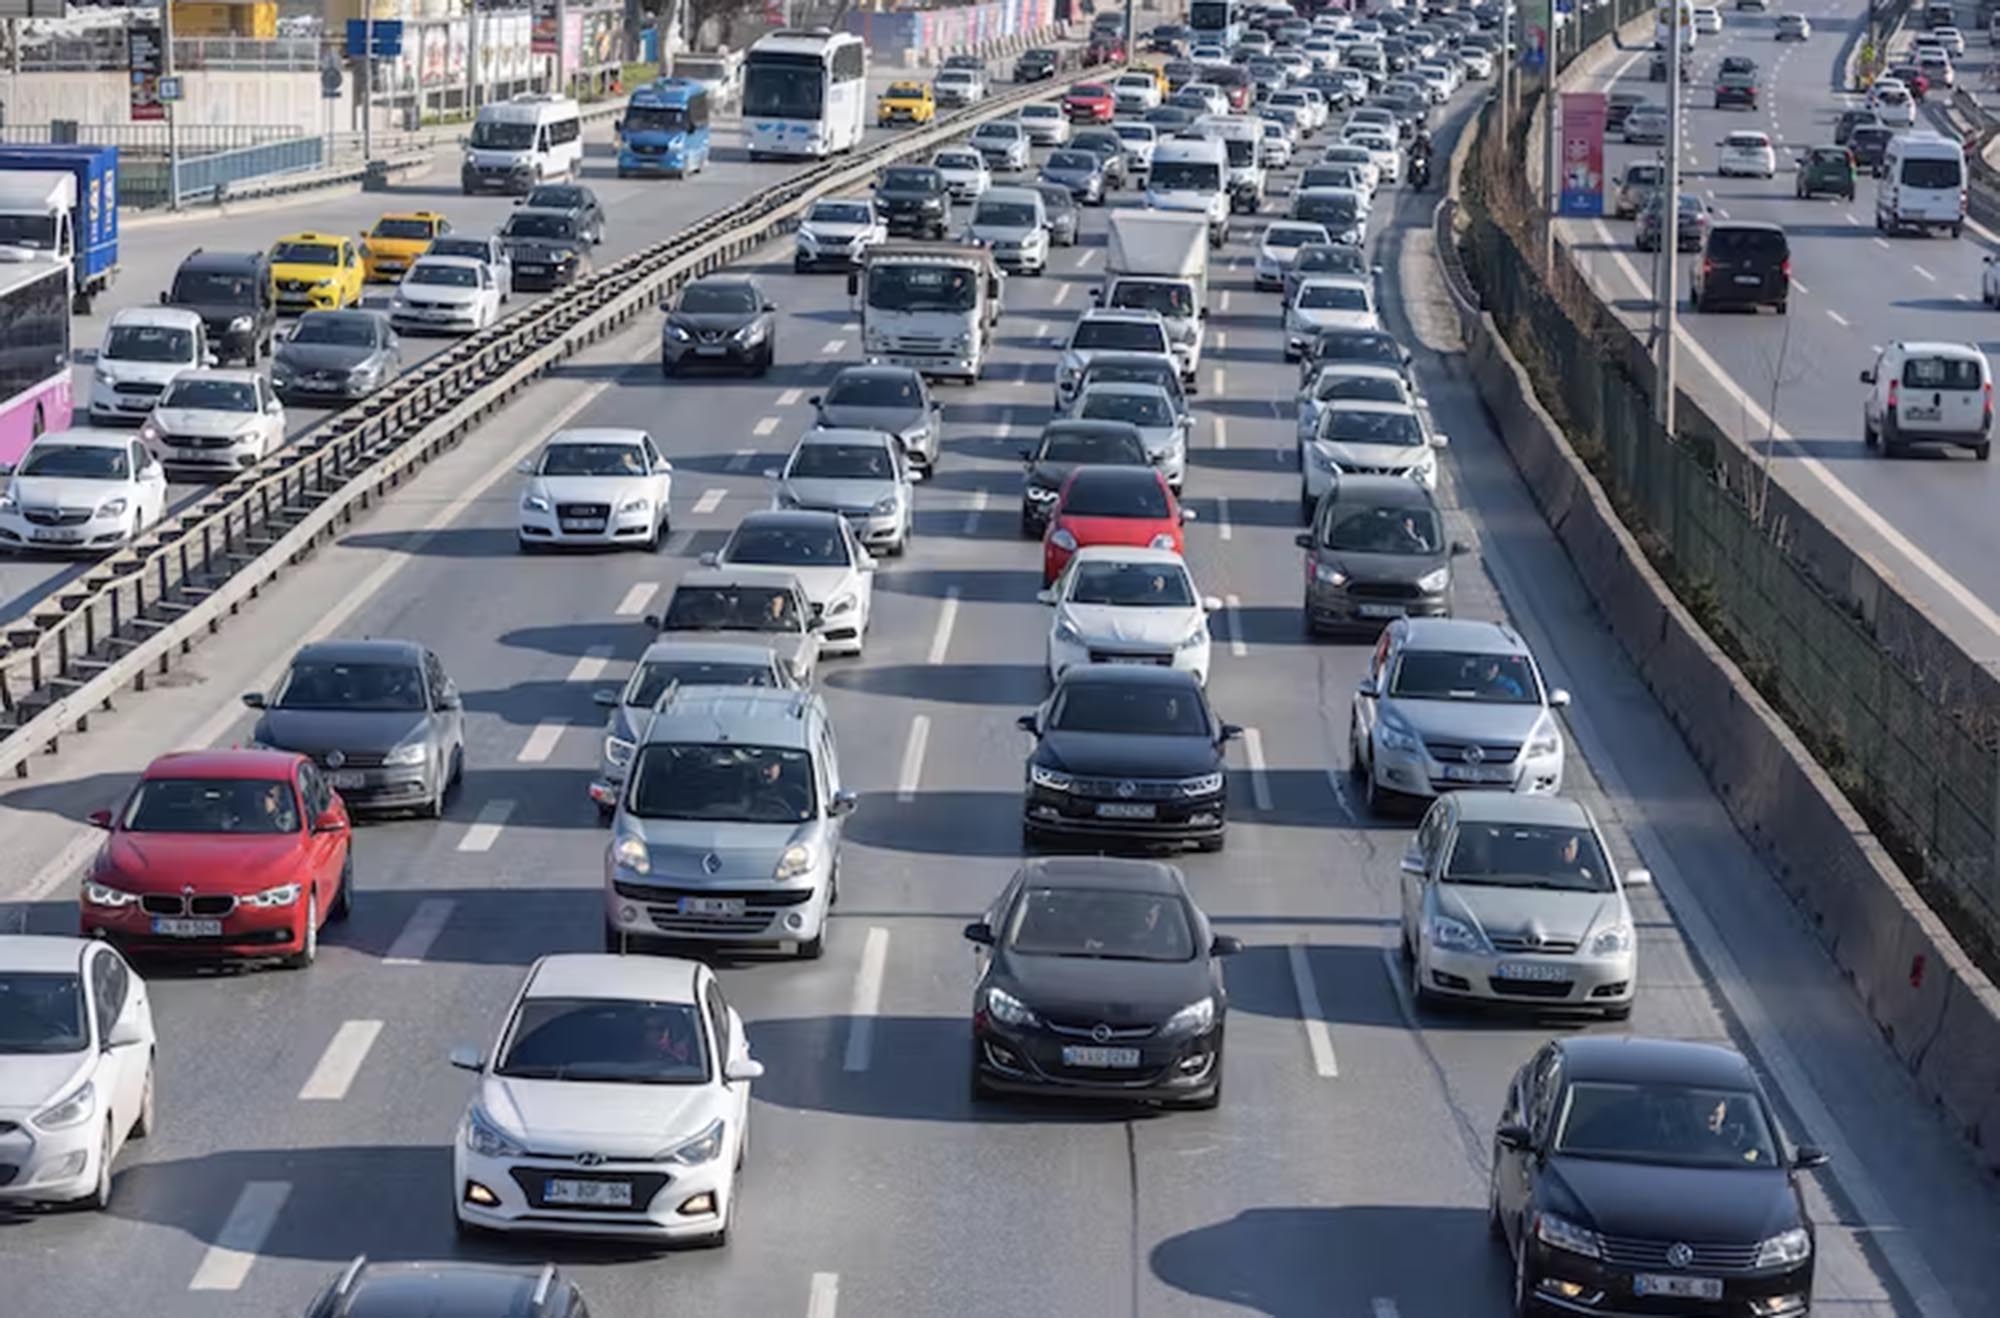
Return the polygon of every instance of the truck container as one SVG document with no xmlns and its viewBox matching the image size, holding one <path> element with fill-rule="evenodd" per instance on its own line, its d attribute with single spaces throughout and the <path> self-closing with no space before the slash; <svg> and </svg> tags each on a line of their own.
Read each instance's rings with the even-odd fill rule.
<svg viewBox="0 0 2000 1318">
<path fill-rule="evenodd" d="M 118 152 L 115 146 L 84 145 L 0 146 L 0 251 L 9 248 L 68 261 L 72 268 L 72 298 L 75 311 L 87 313 L 95 296 L 112 285 L 118 270 Z"/>
<path fill-rule="evenodd" d="M 1175 361 L 1185 379 L 1192 380 L 1198 367 L 1203 344 L 1209 260 L 1208 221 L 1200 212 L 1121 209 L 1109 214 L 1105 280 L 1095 299 L 1107 308 L 1158 312 L 1167 323 Z"/>
</svg>

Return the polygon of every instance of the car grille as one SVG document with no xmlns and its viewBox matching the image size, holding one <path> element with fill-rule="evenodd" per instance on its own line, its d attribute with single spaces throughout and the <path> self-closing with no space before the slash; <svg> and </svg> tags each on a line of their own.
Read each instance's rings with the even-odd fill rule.
<svg viewBox="0 0 2000 1318">
<path fill-rule="evenodd" d="M 90 510 L 28 507 L 22 510 L 22 515 L 29 523 L 39 526 L 73 526 L 88 522 L 93 514 Z"/>
<path fill-rule="evenodd" d="M 330 763 L 328 757 L 332 752 L 315 753 L 314 760 L 325 768 L 357 769 L 381 767 L 385 758 L 384 753 L 343 751 L 341 763 L 337 766 Z"/>
<path fill-rule="evenodd" d="M 608 517 L 610 510 L 609 505 L 593 503 L 562 503 L 557 506 L 558 516 L 563 518 L 580 519 L 603 519 Z"/>
<path fill-rule="evenodd" d="M 1090 654 L 1091 663 L 1142 664 L 1164 666 L 1171 666 L 1174 657 L 1170 652 L 1156 651 L 1091 649 Z"/>
<path fill-rule="evenodd" d="M 947 351 L 946 341 L 938 337 L 912 336 L 894 336 L 890 343 L 890 350 L 894 352 L 917 354 L 940 354 Z"/>
<path fill-rule="evenodd" d="M 1488 982 L 1491 989 L 1496 995 L 1519 998 L 1560 999 L 1569 996 L 1573 983 L 1567 980 L 1555 981 L 1519 980 L 1490 977 Z"/>
<path fill-rule="evenodd" d="M 1754 1268 L 1758 1250 L 1757 1244 L 1727 1245 L 1686 1242 L 1693 1251 L 1693 1258 L 1678 1269 L 1668 1262 L 1668 1254 L 1676 1242 L 1659 1241 L 1611 1236 L 1599 1236 L 1605 1262 L 1617 1267 L 1702 1272 L 1747 1272 Z"/>
<path fill-rule="evenodd" d="M 629 1215 L 643 1213 L 670 1180 L 668 1174 L 655 1172 L 624 1174 L 606 1174 L 567 1169 L 549 1169 L 516 1166 L 509 1168 L 509 1173 L 533 1207 L 571 1213 L 597 1213 Z M 588 1181 L 630 1182 L 634 1191 L 630 1208 L 546 1202 L 546 1184 L 552 1178 Z"/>
<path fill-rule="evenodd" d="M 1044 1016 L 1044 1022 L 1053 1033 L 1061 1036 L 1097 1040 L 1100 1023 L 1085 1024 L 1072 1022 L 1061 1022 Z M 1157 1027 L 1149 1025 L 1126 1027 L 1106 1026 L 1103 1041 L 1127 1041 L 1151 1037 L 1156 1031 Z"/>
<path fill-rule="evenodd" d="M 160 442 L 169 447 L 193 449 L 220 449 L 229 447 L 237 442 L 232 436 L 196 436 L 161 433 Z"/>
<path fill-rule="evenodd" d="M 434 310 L 444 310 L 448 311 L 458 309 L 455 304 L 444 301 L 417 298 L 404 294 L 405 305 L 411 309 Z"/>
<path fill-rule="evenodd" d="M 1341 472 L 1351 475 L 1382 476 L 1400 476 L 1407 475 L 1409 469 L 1404 467 L 1386 466 L 1377 466 L 1343 463 L 1338 465 Z"/>
<path fill-rule="evenodd" d="M 1414 600 L 1422 597 L 1422 592 L 1412 582 L 1366 581 L 1351 581 L 1346 589 L 1349 596 L 1360 599 L 1403 600 Z"/>
<path fill-rule="evenodd" d="M 191 915 L 212 918 L 223 917 L 233 913 L 237 905 L 237 897 L 225 894 L 148 894 L 141 897 L 141 909 L 149 915 L 168 916 Z"/>
<path fill-rule="evenodd" d="M 813 890 L 727 889 L 655 887 L 620 882 L 613 885 L 617 895 L 644 903 L 646 914 L 656 929 L 665 934 L 753 934 L 766 930 L 783 911 L 808 902 L 814 895 Z M 744 901 L 743 915 L 681 913 L 677 904 L 682 897 Z"/>
<path fill-rule="evenodd" d="M 1512 763 L 1520 752 L 1519 744 L 1479 744 L 1480 757 L 1468 759 L 1468 752 L 1474 744 L 1447 740 L 1434 740 L 1426 738 L 1425 745 L 1434 759 L 1442 763 L 1460 763 L 1465 762 L 1501 765 Z"/>
<path fill-rule="evenodd" d="M 1566 955 L 1576 952 L 1579 945 L 1576 940 L 1543 938 L 1533 941 L 1521 936 L 1494 936 L 1489 933 L 1489 941 L 1496 951 L 1510 953 L 1528 953 L 1554 955 Z"/>
<path fill-rule="evenodd" d="M 116 393 L 130 395 L 156 397 L 164 391 L 164 384 L 143 382 L 119 382 L 114 387 Z"/>
<path fill-rule="evenodd" d="M 1154 801 L 1177 799 L 1181 796 L 1179 779 L 1157 780 L 1077 777 L 1072 779 L 1071 793 L 1078 796 L 1119 800 Z"/>
<path fill-rule="evenodd" d="M 697 330 L 696 335 L 697 339 L 702 342 L 713 343 L 722 341 L 725 335 L 725 331 L 719 330 Z"/>
<path fill-rule="evenodd" d="M 282 291 L 294 293 L 303 293 L 309 291 L 311 285 L 309 281 L 298 279 L 285 279 L 277 281 L 278 288 Z"/>
</svg>

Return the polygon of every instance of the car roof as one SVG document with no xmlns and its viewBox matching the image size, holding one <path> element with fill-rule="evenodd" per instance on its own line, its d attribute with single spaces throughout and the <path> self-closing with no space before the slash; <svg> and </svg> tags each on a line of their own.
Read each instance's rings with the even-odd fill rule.
<svg viewBox="0 0 2000 1318">
<path fill-rule="evenodd" d="M 1711 226 L 1711 235 L 1723 230 L 1760 231 L 1769 232 L 1784 236 L 1786 232 L 1782 225 L 1772 222 L 1749 220 L 1730 219 L 1725 221 L 1718 221 Z"/>
<path fill-rule="evenodd" d="M 1130 394 L 1148 396 L 1163 395 L 1167 392 L 1161 384 L 1147 381 L 1107 380 L 1091 380 L 1084 388 L 1082 392 L 1097 392 L 1109 394 Z"/>
<path fill-rule="evenodd" d="M 1471 653 L 1526 654 L 1530 651 L 1525 641 L 1508 626 L 1496 622 L 1458 618 L 1410 618 L 1405 621 L 1405 636 L 1412 647 L 1424 649 L 1444 649 Z"/>
<path fill-rule="evenodd" d="M 1040 195 L 1034 188 L 1026 186 L 991 187 L 980 199 L 982 204 L 990 201 L 1032 203 L 1039 200 Z"/>
<path fill-rule="evenodd" d="M 809 691 L 756 687 L 701 687 L 682 688 L 657 706 L 643 736 L 647 743 L 679 742 L 698 743 L 733 743 L 801 749 L 810 748 L 813 722 L 806 717 L 808 711 L 823 710 L 817 697 Z"/>
<path fill-rule="evenodd" d="M 1311 275 L 1303 279 L 1300 285 L 1301 289 L 1316 287 L 1334 287 L 1358 289 L 1365 293 L 1371 292 L 1372 282 L 1362 277 L 1345 274 L 1333 273 Z"/>
<path fill-rule="evenodd" d="M 80 971 L 82 954 L 89 945 L 89 940 L 73 937 L 49 935 L 0 935 L 0 970 L 16 972 L 59 973 Z"/>
<path fill-rule="evenodd" d="M 1343 412 L 1357 412 L 1414 415 L 1417 411 L 1410 403 L 1373 399 L 1338 398 L 1327 400 L 1329 410 Z"/>
<path fill-rule="evenodd" d="M 884 447 L 896 441 L 887 431 L 851 427 L 817 427 L 804 433 L 799 440 L 799 446 L 826 444 L 872 444 Z"/>
<path fill-rule="evenodd" d="M 744 274 L 726 273 L 710 273 L 692 281 L 686 287 L 717 287 L 758 288 L 758 282 L 754 276 Z"/>
<path fill-rule="evenodd" d="M 114 313 L 110 322 L 113 327 L 156 327 L 190 329 L 198 327 L 202 322 L 199 313 L 184 307 L 156 306 L 135 306 L 121 309 Z"/>
<path fill-rule="evenodd" d="M 681 576 L 674 589 L 724 589 L 749 587 L 764 588 L 787 584 L 797 588 L 798 582 L 795 574 L 773 567 L 760 567 L 754 568 L 706 567 L 690 569 Z"/>
<path fill-rule="evenodd" d="M 1073 484 L 1088 480 L 1095 484 L 1161 484 L 1161 478 L 1156 469 L 1150 466 L 1143 467 L 1107 464 L 1091 464 L 1077 468 L 1072 477 Z"/>
<path fill-rule="evenodd" d="M 1023 883 L 1041 886 L 1071 888 L 1115 888 L 1146 892 L 1179 894 L 1185 889 L 1177 867 L 1155 860 L 1098 856 L 1070 857 L 1038 857 L 1025 862 L 1018 871 Z"/>
<path fill-rule="evenodd" d="M 1072 686 L 1114 685 L 1144 685 L 1182 688 L 1199 693 L 1201 689 L 1200 681 L 1191 671 L 1153 664 L 1138 665 L 1083 664 L 1066 669 L 1057 684 L 1058 690 Z"/>
<path fill-rule="evenodd" d="M 31 447 L 60 444 L 81 447 L 126 448 L 135 438 L 134 432 L 81 426 L 64 430 L 47 432 L 36 438 Z"/>
<path fill-rule="evenodd" d="M 442 213 L 425 210 L 400 211 L 384 212 L 378 220 L 409 220 L 438 221 L 445 218 Z"/>
<path fill-rule="evenodd" d="M 1435 498 L 1419 483 L 1401 475 L 1367 475 L 1342 473 L 1335 481 L 1332 492 L 1336 503 L 1363 503 L 1373 505 L 1418 508 L 1435 508 Z"/>
<path fill-rule="evenodd" d="M 694 1002 L 700 963 L 676 957 L 639 957 L 602 953 L 571 953 L 545 955 L 532 968 L 525 994 L 526 998 L 574 997 L 641 998 L 663 1001 Z"/>
<path fill-rule="evenodd" d="M 415 266 L 442 267 L 476 270 L 484 267 L 484 262 L 472 257 L 447 254 L 426 253 L 417 258 Z"/>
<path fill-rule="evenodd" d="M 176 384 L 188 381 L 214 381 L 251 385 L 261 378 L 261 373 L 253 369 L 201 367 L 184 370 L 176 374 L 172 382 Z"/>
<path fill-rule="evenodd" d="M 553 1264 L 536 1269 L 470 1262 L 419 1262 L 371 1263 L 362 1257 L 350 1264 L 335 1287 L 335 1306 L 326 1310 L 330 1318 L 405 1318 L 420 1314 L 427 1318 L 526 1318 L 539 1312 L 538 1301 L 554 1284 Z"/>
<path fill-rule="evenodd" d="M 841 514 L 832 510 L 814 509 L 764 509 L 745 514 L 738 522 L 736 531 L 752 526 L 763 527 L 794 527 L 820 529 L 838 524 L 844 520 Z"/>
<path fill-rule="evenodd" d="M 637 429 L 614 427 L 580 427 L 560 430 L 549 436 L 545 446 L 554 446 L 562 444 L 639 444 L 646 436 L 646 432 Z"/>
<path fill-rule="evenodd" d="M 414 664 L 422 662 L 426 650 L 417 642 L 390 638 L 365 638 L 357 640 L 341 640 L 314 642 L 300 648 L 294 656 L 294 662 L 306 659 L 323 662 L 385 662 L 398 660 Z"/>
<path fill-rule="evenodd" d="M 281 236 L 273 243 L 274 247 L 279 244 L 296 242 L 303 243 L 323 242 L 336 244 L 343 240 L 344 235 L 307 230 Z"/>
<path fill-rule="evenodd" d="M 1148 563 L 1186 567 L 1185 560 L 1181 554 L 1173 550 L 1127 545 L 1091 545 L 1082 547 L 1071 556 L 1071 562 L 1111 561 L 1129 563 Z M 1400 478 L 1382 478 L 1400 480 L 1402 484 L 1414 486 L 1415 482 Z"/>
<path fill-rule="evenodd" d="M 198 248 L 186 256 L 179 265 L 178 270 L 229 272 L 257 269 L 266 263 L 266 255 L 263 251 L 244 252 L 210 251 Z"/>
<path fill-rule="evenodd" d="M 900 381 L 908 381 L 914 378 L 921 379 L 921 373 L 913 367 L 880 363 L 855 363 L 842 366 L 834 375 L 833 382 L 855 379 L 884 379 Z"/>
<path fill-rule="evenodd" d="M 170 752 L 156 757 L 141 774 L 143 780 L 168 777 L 223 780 L 246 779 L 268 779 L 288 776 L 301 757 L 297 752 L 230 748 Z"/>
<path fill-rule="evenodd" d="M 1558 1042 L 1570 1080 L 1679 1084 L 1722 1087 L 1756 1087 L 1755 1076 L 1746 1058 L 1731 1047 L 1705 1043 L 1610 1034 L 1569 1037 Z"/>
<path fill-rule="evenodd" d="M 640 656 L 639 663 L 662 662 L 682 658 L 709 660 L 719 663 L 754 664 L 772 664 L 776 653 L 769 647 L 753 643 L 702 639 L 698 636 L 670 633 L 647 646 Z"/>
<path fill-rule="evenodd" d="M 1965 360 L 1985 360 L 1984 350 L 1974 344 L 1939 341 L 1899 341 L 1892 345 L 1906 356 L 1932 356 L 1947 357 Z"/>
<path fill-rule="evenodd" d="M 1587 808 L 1579 801 L 1568 797 L 1533 795 L 1523 793 L 1469 792 L 1454 794 L 1452 798 L 1460 820 L 1509 824 L 1589 827 L 1593 822 Z"/>
</svg>

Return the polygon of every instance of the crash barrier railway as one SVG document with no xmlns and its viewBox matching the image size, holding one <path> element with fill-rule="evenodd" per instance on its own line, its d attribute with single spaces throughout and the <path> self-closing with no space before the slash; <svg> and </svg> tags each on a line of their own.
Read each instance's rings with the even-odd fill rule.
<svg viewBox="0 0 2000 1318">
<path fill-rule="evenodd" d="M 279 574 L 402 483 L 554 366 L 668 299 L 685 282 L 729 264 L 793 227 L 812 201 L 866 181 L 881 167 L 931 149 L 1022 106 L 1121 70 L 1104 65 L 994 97 L 845 159 L 815 165 L 686 227 L 681 233 L 580 277 L 576 284 L 450 347 L 147 533 L 7 632 L 0 656 L 0 771 L 25 777 L 35 756 L 56 753 L 64 736 L 87 731 L 90 717 L 128 685 L 142 688 Z"/>
<path fill-rule="evenodd" d="M 1537 242 L 1517 232 L 1534 207 L 1520 185 L 1521 163 L 1493 140 L 1490 104 L 1452 163 L 1452 200 L 1438 209 L 1438 247 L 1466 341 L 1466 366 L 1526 486 L 1635 669 L 1678 729 L 1734 822 L 1855 988 L 1890 1048 L 1990 1171 L 2000 1171 L 2000 991 L 1976 961 L 1995 880 L 1996 735 L 2000 735 L 2000 678 L 1952 643 L 1894 580 L 1765 475 L 1755 455 L 1682 394 L 1672 437 L 1651 416 L 1656 376 L 1645 344 L 1599 299 L 1562 249 L 1546 274 Z M 1892 857 L 1874 829 L 1890 822 L 1899 841 L 1918 840 L 1919 854 Z M 1678 597 L 1640 545 L 1647 538 L 1680 585 Z M 1789 723 L 1744 671 L 1751 670 L 1791 715 Z"/>
</svg>

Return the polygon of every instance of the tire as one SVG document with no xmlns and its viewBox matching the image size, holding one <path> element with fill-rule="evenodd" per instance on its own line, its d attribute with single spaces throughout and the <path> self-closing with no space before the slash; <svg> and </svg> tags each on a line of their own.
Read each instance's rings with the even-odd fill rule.
<svg viewBox="0 0 2000 1318">
<path fill-rule="evenodd" d="M 1779 299 L 1775 305 L 1775 310 L 1778 315 L 1786 315 L 1788 311 L 1788 299 Z"/>
<path fill-rule="evenodd" d="M 1442 1010 L 1443 1002 L 1439 995 L 1429 988 L 1423 981 L 1423 967 L 1420 956 L 1412 955 L 1410 962 L 1410 977 L 1409 981 L 1413 1008 L 1419 1012 L 1437 1012 Z"/>
<path fill-rule="evenodd" d="M 100 1143 L 98 1174 L 96 1182 L 90 1191 L 73 1203 L 78 1210 L 102 1213 L 109 1209 L 112 1197 L 113 1179 L 112 1165 L 114 1145 L 111 1128 L 107 1121 Z"/>
<path fill-rule="evenodd" d="M 316 961 L 319 935 L 319 920 L 318 897 L 316 892 L 309 892 L 307 898 L 303 943 L 299 951 L 288 955 L 282 959 L 282 964 L 286 969 L 301 970 L 311 967 Z"/>
<path fill-rule="evenodd" d="M 628 941 L 623 933 L 607 921 L 603 927 L 603 949 L 607 954 L 622 955 L 628 951 Z"/>
<path fill-rule="evenodd" d="M 127 1137 L 132 1140 L 144 1140 L 153 1133 L 157 1126 L 155 1079 L 155 1059 L 149 1056 L 142 1092 L 140 1108 L 135 1116 Z"/>
<path fill-rule="evenodd" d="M 1894 458 L 1900 457 L 1904 449 L 1897 427 L 1893 422 L 1886 422 L 1881 429 L 1880 435 L 1881 451 L 1885 457 Z"/>
<path fill-rule="evenodd" d="M 820 930 L 812 939 L 802 941 L 798 944 L 797 956 L 800 961 L 816 961 L 822 958 L 825 951 L 827 927 L 826 921 L 823 920 Z"/>
<path fill-rule="evenodd" d="M 1489 1174 L 1488 1210 L 1487 1215 L 1488 1230 L 1491 1238 L 1504 1246 L 1507 1241 L 1505 1223 L 1499 1207 L 1497 1181 Z"/>
<path fill-rule="evenodd" d="M 1974 447 L 1975 457 L 1981 462 L 1990 460 L 1991 450 L 1991 440 L 1981 442 Z"/>
<path fill-rule="evenodd" d="M 1863 434 L 1864 446 L 1869 449 L 1875 449 L 1879 443 L 1879 437 L 1876 431 L 1868 422 L 1864 411 L 1863 426 Z"/>
<path fill-rule="evenodd" d="M 1021 538 L 1029 540 L 1039 540 L 1042 536 L 1042 530 L 1024 514 L 1020 520 L 1020 532 Z"/>
<path fill-rule="evenodd" d="M 328 913 L 328 922 L 344 922 L 350 918 L 353 908 L 353 859 L 351 845 L 344 859 L 337 890 Z"/>
</svg>

